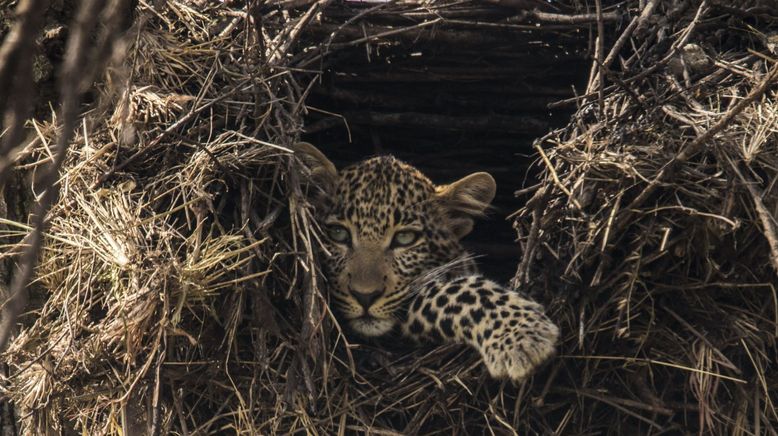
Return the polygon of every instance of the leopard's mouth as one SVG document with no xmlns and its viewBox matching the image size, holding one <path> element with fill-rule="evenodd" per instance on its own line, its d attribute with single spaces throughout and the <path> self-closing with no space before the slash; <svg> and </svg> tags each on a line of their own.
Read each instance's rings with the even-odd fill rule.
<svg viewBox="0 0 778 436">
<path fill-rule="evenodd" d="M 379 318 L 374 317 L 367 314 L 365 314 L 357 318 L 351 319 L 349 322 L 350 327 L 359 334 L 366 337 L 374 337 L 381 336 L 391 331 L 395 324 L 395 321 L 391 319 Z"/>
</svg>

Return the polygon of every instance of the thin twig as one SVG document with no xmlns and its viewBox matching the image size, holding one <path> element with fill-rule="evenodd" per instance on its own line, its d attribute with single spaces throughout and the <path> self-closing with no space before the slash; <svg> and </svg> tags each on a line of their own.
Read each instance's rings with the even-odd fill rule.
<svg viewBox="0 0 778 436">
<path fill-rule="evenodd" d="M 751 180 L 749 176 L 745 172 L 740 170 L 736 164 L 732 161 L 728 155 L 724 154 L 730 165 L 733 170 L 741 180 L 749 192 L 762 228 L 763 233 L 770 249 L 770 259 L 774 269 L 778 274 L 778 226 L 776 223 L 776 219 L 765 205 L 762 199 L 764 194 L 757 186 L 755 181 Z"/>
<path fill-rule="evenodd" d="M 605 88 L 604 59 L 605 44 L 604 40 L 605 36 L 604 23 L 601 0 L 595 0 L 596 15 L 597 21 L 597 47 L 596 51 L 597 77 L 598 101 L 599 109 L 599 115 L 601 120 L 605 120 L 604 89 Z"/>
<path fill-rule="evenodd" d="M 537 9 L 523 11 L 518 14 L 505 20 L 510 23 L 517 22 L 536 21 L 542 23 L 555 24 L 578 25 L 606 22 L 614 22 L 621 19 L 621 14 L 617 11 L 602 13 L 601 8 L 597 14 L 563 14 L 543 12 Z"/>
<path fill-rule="evenodd" d="M 47 7 L 47 0 L 21 0 L 18 5 L 16 11 L 17 21 L 8 33 L 0 49 L 0 114 L 3 118 L 3 130 L 6 130 L 0 142 L 0 188 L 5 186 L 10 169 L 13 165 L 12 151 L 17 148 L 21 140 L 24 123 L 28 116 L 32 105 L 32 80 L 33 56 L 27 54 L 34 51 L 34 45 L 35 39 L 43 24 L 44 11 Z"/>
</svg>

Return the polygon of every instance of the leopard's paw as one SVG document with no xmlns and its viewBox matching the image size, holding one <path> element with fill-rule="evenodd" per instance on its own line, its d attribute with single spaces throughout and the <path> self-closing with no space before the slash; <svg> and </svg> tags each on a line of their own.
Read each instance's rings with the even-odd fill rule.
<svg viewBox="0 0 778 436">
<path fill-rule="evenodd" d="M 552 322 L 533 304 L 534 307 L 523 309 L 519 312 L 506 316 L 502 316 L 493 322 L 490 331 L 486 331 L 480 350 L 488 370 L 492 377 L 501 379 L 508 378 L 515 381 L 521 381 L 529 375 L 539 366 L 555 354 L 555 346 L 559 336 L 559 328 Z"/>
</svg>

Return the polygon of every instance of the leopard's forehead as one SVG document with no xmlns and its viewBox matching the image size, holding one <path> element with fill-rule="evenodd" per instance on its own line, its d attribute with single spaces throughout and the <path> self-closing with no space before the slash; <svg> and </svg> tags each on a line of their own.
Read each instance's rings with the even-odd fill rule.
<svg viewBox="0 0 778 436">
<path fill-rule="evenodd" d="M 336 187 L 335 204 L 332 213 L 339 219 L 351 222 L 356 226 L 363 237 L 380 238 L 393 226 L 419 224 L 424 212 L 435 192 L 435 185 L 415 168 L 390 156 L 382 156 L 363 161 L 342 170 Z"/>
</svg>

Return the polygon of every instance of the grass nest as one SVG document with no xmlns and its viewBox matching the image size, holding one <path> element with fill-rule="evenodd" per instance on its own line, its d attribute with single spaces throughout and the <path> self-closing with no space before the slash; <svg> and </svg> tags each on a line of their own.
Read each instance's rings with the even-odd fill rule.
<svg viewBox="0 0 778 436">
<path fill-rule="evenodd" d="M 113 434 L 440 433 L 657 434 L 669 431 L 726 434 L 776 434 L 778 303 L 776 273 L 778 266 L 778 122 L 775 17 L 767 2 L 665 1 L 594 2 L 590 10 L 574 3 L 385 2 L 365 4 L 294 0 L 266 2 L 169 2 L 138 2 L 133 23 L 101 80 L 94 86 L 59 175 L 60 194 L 50 212 L 28 309 L 3 359 L 6 363 L 0 393 L 15 406 L 22 432 L 34 434 Z M 415 348 L 360 342 L 342 330 L 328 307 L 326 287 L 317 265 L 319 231 L 306 198 L 308 174 L 287 147 L 304 134 L 306 101 L 327 56 L 341 49 L 428 40 L 456 42 L 462 28 L 500 32 L 543 32 L 592 38 L 592 62 L 587 87 L 580 95 L 557 104 L 576 107 L 569 125 L 534 142 L 538 180 L 516 192 L 527 204 L 513 214 L 522 254 L 513 284 L 543 301 L 563 332 L 559 356 L 534 377 L 517 386 L 490 380 L 474 352 L 459 346 Z M 17 157 L 17 171 L 33 173 L 49 161 L 61 124 L 54 117 L 29 122 L 30 139 Z M 4 220 L 5 258 L 18 255 L 17 239 L 31 230 L 27 224 Z"/>
</svg>

